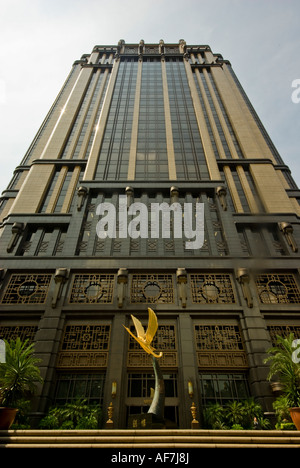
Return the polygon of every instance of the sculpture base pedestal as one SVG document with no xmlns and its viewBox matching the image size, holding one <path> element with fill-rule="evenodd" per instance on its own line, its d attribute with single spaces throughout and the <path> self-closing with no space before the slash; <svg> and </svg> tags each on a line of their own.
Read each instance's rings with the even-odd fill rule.
<svg viewBox="0 0 300 468">
<path fill-rule="evenodd" d="M 114 424 L 112 420 L 108 420 L 105 424 L 105 429 L 114 429 Z"/>
<path fill-rule="evenodd" d="M 191 423 L 191 429 L 199 429 L 200 427 L 200 425 L 198 421 L 197 420 L 193 420 Z"/>
<path fill-rule="evenodd" d="M 144 414 L 138 414 L 129 416 L 128 423 L 128 429 L 164 429 L 165 425 L 164 421 L 158 421 L 154 414 L 150 413 L 146 413 Z"/>
</svg>

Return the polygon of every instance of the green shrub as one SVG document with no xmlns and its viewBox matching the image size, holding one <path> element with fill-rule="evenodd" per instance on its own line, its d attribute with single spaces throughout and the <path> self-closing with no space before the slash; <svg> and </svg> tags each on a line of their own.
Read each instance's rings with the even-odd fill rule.
<svg viewBox="0 0 300 468">
<path fill-rule="evenodd" d="M 280 424 L 276 426 L 277 429 L 284 430 L 297 430 L 294 424 L 290 422 L 281 422 Z"/>
<path fill-rule="evenodd" d="M 253 421 L 256 416 L 259 423 L 259 427 L 262 429 L 270 428 L 271 425 L 268 419 L 263 418 L 263 411 L 261 405 L 256 402 L 252 397 L 250 399 L 242 401 L 231 401 L 223 406 L 218 403 L 208 405 L 204 412 L 204 426 L 208 428 L 217 429 L 226 429 L 230 428 L 239 429 L 253 429 L 254 427 Z"/>
<path fill-rule="evenodd" d="M 86 400 L 78 400 L 72 403 L 67 403 L 62 406 L 57 406 L 50 409 L 48 413 L 40 422 L 39 427 L 42 429 L 96 429 L 101 427 L 102 411 L 99 405 L 92 405 L 90 406 L 86 404 Z"/>
<path fill-rule="evenodd" d="M 239 424 L 235 424 L 230 428 L 233 430 L 243 430 L 244 428 Z"/>
</svg>

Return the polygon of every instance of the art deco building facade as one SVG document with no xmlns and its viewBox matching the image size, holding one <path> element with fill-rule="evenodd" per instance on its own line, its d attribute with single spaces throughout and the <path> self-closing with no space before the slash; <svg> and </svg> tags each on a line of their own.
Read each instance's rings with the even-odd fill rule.
<svg viewBox="0 0 300 468">
<path fill-rule="evenodd" d="M 191 427 L 191 401 L 198 407 L 198 419 L 208 402 L 225 403 L 230 400 L 256 396 L 266 411 L 272 411 L 273 394 L 266 378 L 269 369 L 262 362 L 276 335 L 292 332 L 300 338 L 300 287 L 298 246 L 300 242 L 300 192 L 246 96 L 228 61 L 205 45 L 187 45 L 182 39 L 178 43 L 128 44 L 121 40 L 117 45 L 99 46 L 76 62 L 7 189 L 3 192 L 1 202 L 1 242 L 0 337 L 10 338 L 17 336 L 34 341 L 44 381 L 34 401 L 34 415 L 43 415 L 49 406 L 84 397 L 90 403 L 102 403 L 105 412 L 112 398 L 112 383 L 117 382 L 114 401 L 114 427 L 126 428 L 129 415 L 147 410 L 153 379 L 152 365 L 145 352 L 130 339 L 122 325 L 132 326 L 131 313 L 147 325 L 147 306 L 155 310 L 160 323 L 154 345 L 163 355 L 161 361 L 166 387 L 166 418 L 168 427 Z M 98 205 L 107 201 L 117 207 L 120 195 L 126 196 L 127 203 L 140 202 L 149 207 L 153 203 L 204 204 L 205 233 L 203 247 L 188 250 L 185 237 L 179 238 L 171 225 L 170 237 L 97 237 Z M 193 385 L 193 401 L 188 394 L 188 381 Z M 117 234 L 124 228 L 117 219 Z"/>
</svg>

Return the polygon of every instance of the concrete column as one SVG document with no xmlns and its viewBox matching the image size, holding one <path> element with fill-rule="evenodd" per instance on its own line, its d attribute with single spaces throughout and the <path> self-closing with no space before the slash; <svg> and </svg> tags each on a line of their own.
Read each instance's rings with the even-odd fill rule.
<svg viewBox="0 0 300 468">
<path fill-rule="evenodd" d="M 247 121 L 249 131 L 252 133 L 252 137 L 259 149 L 259 154 L 255 157 L 267 158 L 271 160 L 274 164 L 278 164 L 277 163 L 271 151 L 264 138 L 262 133 L 252 115 L 247 103 L 242 95 L 235 82 L 229 70 L 230 65 L 224 64 L 223 69 L 225 75 L 232 90 L 233 95 L 233 99 L 236 99 L 237 103 L 240 107 L 243 116 Z M 249 157 L 246 153 L 245 157 Z"/>
<path fill-rule="evenodd" d="M 230 191 L 233 202 L 235 208 L 237 213 L 242 213 L 244 212 L 235 184 L 233 177 L 231 173 L 231 170 L 229 166 L 224 166 L 223 169 L 227 184 Z"/>
<path fill-rule="evenodd" d="M 227 66 L 225 63 L 223 67 L 211 67 L 211 74 L 215 82 L 217 88 L 220 95 L 225 109 L 245 158 L 254 158 L 258 159 L 263 158 L 268 158 L 275 162 L 274 158 L 266 143 L 262 144 L 262 140 L 263 138 L 244 99 L 241 95 L 229 72 L 225 70 Z"/>
<path fill-rule="evenodd" d="M 32 166 L 20 190 L 10 211 L 11 214 L 22 213 L 37 213 L 45 195 L 54 173 L 55 167 L 53 164 L 38 164 Z"/>
<path fill-rule="evenodd" d="M 289 213 L 294 213 L 294 207 L 283 186 L 272 164 L 266 164 L 250 164 L 250 172 L 252 176 L 261 200 L 267 212 L 272 213 L 284 212 Z"/>
<path fill-rule="evenodd" d="M 199 386 L 198 367 L 196 361 L 196 357 L 193 332 L 193 324 L 190 316 L 187 312 L 186 314 L 180 314 L 178 318 L 178 341 L 179 351 L 178 353 L 181 358 L 178 370 L 178 391 L 181 402 L 180 409 L 180 427 L 185 428 L 191 428 L 191 424 L 192 418 L 190 408 L 193 401 L 198 409 L 198 414 L 197 418 L 199 418 Z M 192 382 L 194 391 L 193 400 L 189 398 L 188 389 L 188 381 Z"/>
<path fill-rule="evenodd" d="M 68 168 L 67 166 L 63 166 L 60 171 L 59 175 L 51 196 L 47 207 L 45 212 L 48 213 L 53 213 L 61 190 L 66 176 L 68 172 Z"/>
<path fill-rule="evenodd" d="M 66 193 L 62 208 L 61 209 L 61 213 L 68 213 L 70 208 L 71 204 L 76 188 L 78 181 L 80 176 L 81 168 L 80 166 L 76 166 L 73 171 L 73 173 Z"/>
<path fill-rule="evenodd" d="M 61 316 L 61 308 L 52 308 L 51 303 L 52 295 L 55 286 L 53 281 L 49 291 L 46 308 L 44 313 L 40 320 L 37 333 L 35 339 L 35 353 L 36 357 L 42 360 L 39 366 L 44 381 L 42 386 L 36 396 L 33 412 L 37 413 L 36 416 L 42 416 L 44 412 L 48 410 L 49 402 L 50 404 L 53 397 L 54 387 L 54 377 L 57 355 L 59 348 L 64 322 Z"/>
<path fill-rule="evenodd" d="M 238 175 L 243 189 L 249 206 L 250 208 L 251 213 L 258 213 L 259 209 L 249 185 L 248 181 L 245 174 L 244 169 L 242 166 L 236 165 L 236 170 Z"/>
<path fill-rule="evenodd" d="M 107 409 L 111 401 L 113 402 L 114 411 L 113 412 L 113 416 L 114 428 L 121 428 L 125 423 L 125 401 L 127 394 L 127 387 L 126 389 L 127 380 L 125 376 L 127 372 L 127 352 L 125 352 L 125 338 L 127 340 L 126 332 L 123 327 L 125 323 L 125 314 L 115 314 L 112 324 L 111 333 L 109 358 L 106 375 L 103 406 L 103 421 L 107 421 Z M 117 392 L 116 397 L 112 400 L 111 394 L 112 384 L 114 380 L 117 384 Z"/>
<path fill-rule="evenodd" d="M 260 311 L 256 288 L 254 281 L 250 278 L 249 286 L 253 300 L 253 307 L 249 308 L 244 297 L 242 300 L 244 306 L 243 315 L 240 321 L 243 335 L 244 343 L 246 349 L 249 368 L 249 377 L 250 391 L 253 396 L 257 397 L 260 402 L 263 402 L 267 411 L 273 411 L 272 404 L 273 399 L 271 392 L 270 385 L 267 378 L 269 367 L 262 362 L 267 355 L 266 352 L 271 345 L 269 334 L 268 334 L 265 321 Z"/>
</svg>

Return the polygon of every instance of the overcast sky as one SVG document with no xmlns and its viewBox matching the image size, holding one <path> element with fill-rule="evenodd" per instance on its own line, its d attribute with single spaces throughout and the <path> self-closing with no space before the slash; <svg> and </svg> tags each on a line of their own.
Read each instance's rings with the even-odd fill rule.
<svg viewBox="0 0 300 468">
<path fill-rule="evenodd" d="M 90 53 L 96 44 L 116 44 L 119 39 L 136 43 L 143 39 L 147 42 L 155 43 L 162 39 L 166 42 L 178 42 L 182 37 L 189 44 L 209 44 L 215 53 L 220 53 L 231 62 L 233 68 L 284 161 L 290 168 L 295 181 L 300 185 L 300 103 L 292 103 L 292 82 L 300 77 L 300 0 L 113 0 L 0 0 L 0 194 L 7 187 L 15 168 L 21 161 L 51 105 L 56 97 L 74 62 L 85 53 Z"/>
</svg>

